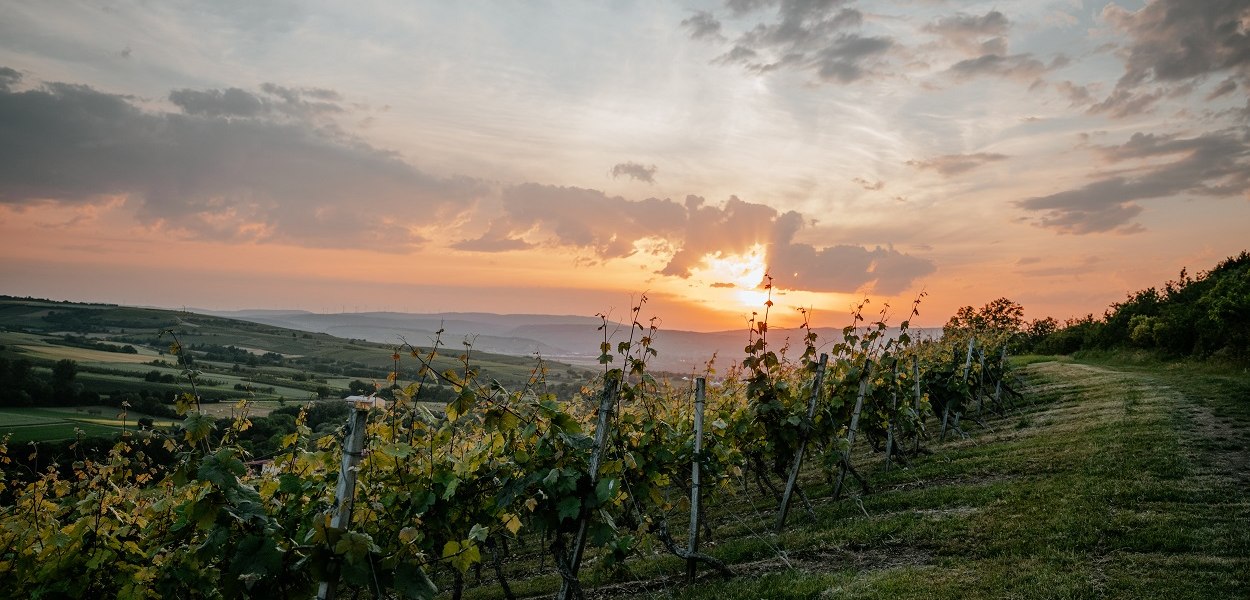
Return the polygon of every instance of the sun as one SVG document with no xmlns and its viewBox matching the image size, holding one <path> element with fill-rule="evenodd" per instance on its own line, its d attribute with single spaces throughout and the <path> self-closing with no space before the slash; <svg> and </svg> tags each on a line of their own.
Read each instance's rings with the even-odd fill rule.
<svg viewBox="0 0 1250 600">
<path fill-rule="evenodd" d="M 725 254 L 719 252 L 707 255 L 702 259 L 706 267 L 701 270 L 703 276 L 719 284 L 729 283 L 742 290 L 754 290 L 763 279 L 767 271 L 766 258 L 764 247 L 756 243 L 745 252 L 740 254 Z"/>
</svg>

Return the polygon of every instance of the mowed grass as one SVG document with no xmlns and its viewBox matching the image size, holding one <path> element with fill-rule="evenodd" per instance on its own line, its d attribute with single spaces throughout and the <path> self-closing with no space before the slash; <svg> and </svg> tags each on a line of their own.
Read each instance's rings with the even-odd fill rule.
<svg viewBox="0 0 1250 600">
<path fill-rule="evenodd" d="M 72 407 L 38 408 L 0 408 L 0 436 L 10 435 L 10 443 L 40 442 L 73 439 L 79 430 L 85 436 L 112 436 L 121 432 L 123 425 L 133 430 L 137 425 L 137 419 L 147 416 L 139 413 L 129 412 L 124 422 L 119 415 L 119 409 L 110 407 Z M 161 426 L 172 425 L 172 420 L 154 418 L 154 424 Z"/>
<path fill-rule="evenodd" d="M 594 588 L 588 596 L 733 600 L 764 598 L 948 599 L 983 598 L 1250 598 L 1250 492 L 1238 471 L 1250 448 L 1250 425 L 1234 407 L 1247 402 L 1225 373 L 1187 376 L 1185 388 L 1167 374 L 1038 359 L 1022 368 L 1027 402 L 1006 415 L 986 417 L 984 428 L 965 419 L 966 440 L 951 436 L 905 468 L 884 471 L 879 459 L 863 451 L 857 457 L 875 492 L 833 502 L 822 474 L 809 469 L 805 482 L 814 505 L 815 519 L 796 506 L 782 535 L 770 534 L 775 504 L 770 498 L 736 496 L 708 509 L 717 537 L 702 550 L 729 563 L 738 575 L 728 580 L 704 571 L 694 586 L 684 583 L 684 564 L 662 554 L 629 562 L 623 572 L 585 566 L 582 580 Z M 513 564 L 514 590 L 526 594 L 551 593 L 558 584 L 548 561 L 542 577 L 532 564 Z M 488 574 L 482 586 L 468 591 L 466 597 L 501 598 Z M 1221 414 L 1228 427 L 1214 432 L 1209 427 L 1211 413 Z M 1193 389 L 1205 390 L 1204 400 L 1195 399 Z M 1193 379 L 1216 378 L 1205 384 L 1192 384 Z M 1237 441 L 1213 443 L 1213 435 Z"/>
</svg>

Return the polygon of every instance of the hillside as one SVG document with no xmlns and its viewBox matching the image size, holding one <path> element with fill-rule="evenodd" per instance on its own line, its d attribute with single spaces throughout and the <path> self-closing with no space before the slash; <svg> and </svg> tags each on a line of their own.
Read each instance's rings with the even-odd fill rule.
<svg viewBox="0 0 1250 600">
<path fill-rule="evenodd" d="M 0 359 L 26 362 L 44 371 L 60 360 L 73 360 L 78 368 L 74 383 L 83 391 L 106 397 L 123 393 L 156 393 L 163 396 L 187 390 L 181 367 L 170 353 L 171 344 L 180 343 L 203 376 L 199 391 L 207 401 L 249 398 L 260 401 L 336 397 L 346 393 L 352 380 L 384 385 L 396 364 L 392 356 L 400 339 L 392 335 L 389 343 L 372 342 L 211 315 L 161 309 L 64 302 L 0 296 Z M 496 354 L 472 349 L 472 362 L 484 376 L 517 387 L 528 381 L 536 364 L 534 357 Z M 459 339 L 444 336 L 442 352 L 432 365 L 439 371 L 462 368 L 459 357 L 466 350 Z M 550 383 L 577 386 L 586 378 L 583 371 L 557 361 L 548 361 Z M 404 347 L 399 364 L 399 380 L 414 379 L 419 365 Z M 432 338 L 412 336 L 411 341 L 424 352 Z M 23 404 L 5 397 L 5 405 Z"/>
<path fill-rule="evenodd" d="M 231 311 L 204 311 L 200 312 L 286 328 L 391 344 L 402 338 L 414 343 L 427 343 L 441 328 L 443 341 L 457 344 L 468 338 L 479 351 L 517 356 L 541 355 L 547 359 L 585 366 L 597 366 L 598 349 L 604 335 L 599 318 L 567 315 L 464 313 L 417 314 L 386 312 L 321 314 L 302 311 L 251 310 Z M 654 339 L 658 354 L 651 361 L 653 369 L 681 374 L 702 371 L 714 355 L 718 357 L 717 364 L 723 368 L 732 357 L 737 357 L 748 342 L 746 329 L 717 332 L 700 332 L 666 329 L 661 325 Z M 777 328 L 769 331 L 774 342 L 783 345 L 788 341 L 797 346 L 802 335 L 795 330 Z M 841 341 L 841 327 L 816 327 L 815 331 L 823 343 Z M 628 334 L 629 328 L 619 323 L 610 323 L 609 337 L 615 343 Z M 938 335 L 940 330 L 914 329 L 912 335 Z"/>
</svg>

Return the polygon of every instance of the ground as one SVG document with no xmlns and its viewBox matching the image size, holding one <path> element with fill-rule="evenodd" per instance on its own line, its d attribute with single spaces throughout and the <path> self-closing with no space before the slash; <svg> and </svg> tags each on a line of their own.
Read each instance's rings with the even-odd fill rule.
<svg viewBox="0 0 1250 600">
<path fill-rule="evenodd" d="M 770 534 L 774 504 L 770 499 L 742 494 L 709 509 L 716 537 L 701 549 L 729 563 L 737 576 L 726 581 L 711 571 L 701 573 L 695 585 L 685 583 L 682 562 L 658 553 L 611 572 L 591 562 L 582 570 L 591 598 L 890 598 L 1246 598 L 1250 590 L 1250 376 L 1229 370 L 1207 371 L 1197 368 L 1147 368 L 1046 361 L 1028 364 L 1020 370 L 1026 400 L 1004 415 L 985 416 L 984 427 L 965 420 L 968 437 L 927 444 L 932 453 L 886 472 L 879 458 L 864 452 L 859 459 L 873 486 L 872 494 L 832 501 L 822 474 L 808 470 L 808 485 L 816 518 L 794 509 L 787 530 L 779 536 Z M 532 543 L 506 565 L 519 597 L 549 597 L 557 583 L 549 568 L 534 564 L 538 543 Z M 467 598 L 502 597 L 487 568 L 481 584 L 466 591 Z"/>
</svg>

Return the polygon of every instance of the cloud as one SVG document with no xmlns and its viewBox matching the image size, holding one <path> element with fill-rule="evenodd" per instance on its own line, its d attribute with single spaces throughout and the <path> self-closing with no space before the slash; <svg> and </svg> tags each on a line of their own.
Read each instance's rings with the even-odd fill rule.
<svg viewBox="0 0 1250 600">
<path fill-rule="evenodd" d="M 12 68 L 0 66 L 0 92 L 7 92 L 22 79 L 22 74 Z"/>
<path fill-rule="evenodd" d="M 239 88 L 229 88 L 224 90 L 196 90 L 186 89 L 176 90 L 170 93 L 169 99 L 186 114 L 213 117 L 231 116 L 244 117 L 254 117 L 268 112 L 268 108 L 260 98 Z"/>
<path fill-rule="evenodd" d="M 1076 107 L 1091 103 L 1093 101 L 1093 97 L 1087 86 L 1076 84 L 1070 81 L 1065 80 L 1055 84 L 1056 89 L 1068 99 L 1070 103 L 1069 107 Z"/>
<path fill-rule="evenodd" d="M 1205 99 L 1209 101 L 1231 93 L 1237 89 L 1237 84 L 1233 77 L 1229 77 L 1216 86 L 1216 88 L 1211 91 Z"/>
<path fill-rule="evenodd" d="M 721 23 L 716 19 L 712 13 L 705 11 L 697 11 L 694 15 L 681 21 L 681 25 L 689 30 L 691 38 L 697 40 L 703 39 L 722 40 L 725 38 L 721 33 Z"/>
<path fill-rule="evenodd" d="M 885 37 L 867 37 L 856 34 L 842 34 L 833 39 L 826 47 L 815 53 L 812 66 L 823 81 L 837 81 L 843 83 L 850 83 L 866 76 L 865 68 L 873 57 L 881 55 L 893 45 L 893 41 Z"/>
<path fill-rule="evenodd" d="M 884 188 L 885 182 L 880 180 L 873 182 L 871 182 L 865 178 L 857 177 L 852 179 L 853 182 L 861 186 L 864 190 L 871 191 L 878 191 Z"/>
<path fill-rule="evenodd" d="M 468 251 L 488 253 L 495 253 L 522 250 L 533 248 L 535 244 L 529 243 L 522 239 L 509 237 L 507 231 L 502 231 L 497 228 L 492 228 L 477 239 L 465 240 L 452 244 L 452 248 Z"/>
<path fill-rule="evenodd" d="M 502 197 L 501 216 L 491 223 L 489 231 L 479 239 L 463 242 L 456 247 L 467 250 L 506 251 L 510 244 L 562 246 L 589 251 L 599 260 L 625 258 L 641 252 L 665 261 L 657 274 L 686 279 L 703 267 L 707 256 L 745 255 L 761 245 L 779 287 L 827 292 L 851 292 L 870 285 L 878 293 L 891 294 L 904 290 L 917 278 L 935 271 L 932 262 L 882 247 L 871 249 L 849 245 L 818 247 L 795 240 L 807 221 L 798 212 L 779 213 L 775 208 L 730 197 L 722 206 L 709 205 L 702 197 L 688 196 L 684 202 L 652 198 L 635 202 L 590 189 L 541 185 L 530 183 L 506 188 Z"/>
<path fill-rule="evenodd" d="M 987 54 L 957 62 L 946 71 L 960 81 L 982 76 L 995 76 L 1026 80 L 1034 80 L 1051 69 L 1028 53 L 1012 55 Z M 1063 60 L 1059 59 L 1056 64 L 1062 64 Z"/>
<path fill-rule="evenodd" d="M 657 171 L 656 165 L 645 166 L 641 164 L 632 162 L 615 164 L 612 168 L 611 173 L 614 178 L 622 176 L 628 176 L 638 181 L 642 181 L 648 183 L 654 183 L 654 176 Z"/>
<path fill-rule="evenodd" d="M 260 88 L 264 95 L 259 95 L 237 88 L 199 90 L 181 89 L 170 92 L 169 99 L 186 114 L 213 117 L 241 117 L 246 118 L 284 116 L 304 120 L 312 119 L 318 116 L 346 112 L 339 103 L 341 96 L 335 91 L 316 88 L 290 88 L 271 83 L 262 83 Z"/>
<path fill-rule="evenodd" d="M 775 15 L 761 20 L 732 39 L 730 48 L 714 61 L 719 64 L 736 65 L 756 74 L 782 70 L 791 70 L 809 73 L 826 82 L 850 83 L 869 76 L 873 70 L 884 66 L 884 58 L 895 43 L 891 37 L 866 35 L 847 32 L 864 24 L 864 14 L 858 10 L 847 6 L 847 0 L 729 0 L 726 4 L 735 17 L 745 17 L 767 8 L 775 8 Z M 721 33 L 720 23 L 712 20 L 710 15 L 700 13 L 681 24 L 691 31 L 692 39 L 710 39 L 707 33 L 715 22 L 715 41 L 730 40 Z"/>
<path fill-rule="evenodd" d="M 924 170 L 934 170 L 947 177 L 953 176 L 973 169 L 988 163 L 1008 159 L 1007 155 L 995 153 L 975 153 L 973 154 L 956 154 L 944 155 L 925 160 L 916 160 L 908 161 L 907 164 L 916 168 Z"/>
<path fill-rule="evenodd" d="M 1007 42 L 1005 36 L 1012 25 L 1005 15 L 994 9 L 982 16 L 970 15 L 961 12 L 951 16 L 942 18 L 924 26 L 923 31 L 937 35 L 947 44 L 974 56 L 984 54 L 1002 55 L 1007 53 Z"/>
<path fill-rule="evenodd" d="M 1125 62 L 1125 71 L 1110 96 L 1090 111 L 1104 112 L 1115 119 L 1148 111 L 1165 92 L 1161 89 L 1138 91 L 1142 87 L 1175 85 L 1185 87 L 1216 73 L 1229 73 L 1244 85 L 1250 84 L 1250 4 L 1243 0 L 1153 0 L 1138 11 L 1130 11 L 1111 2 L 1102 12 L 1102 18 L 1130 38 L 1119 54 Z M 1233 90 L 1230 85 L 1222 84 L 1207 100 L 1214 99 Z"/>
<path fill-rule="evenodd" d="M 573 247 L 588 250 L 601 260 L 629 257 L 636 253 L 635 243 L 651 236 L 672 237 L 681 230 L 686 215 L 683 206 L 670 200 L 649 199 L 633 202 L 592 189 L 526 183 L 505 188 L 501 196 L 500 216 L 493 221 L 488 232 L 480 242 L 490 239 L 496 247 L 503 249 L 505 240 L 522 240 L 525 236 L 540 239 L 548 245 Z M 463 249 L 478 249 L 462 243 L 459 247 Z"/>
<path fill-rule="evenodd" d="M 1133 13 L 1111 2 L 1103 11 L 1101 16 L 1116 28 L 1129 35 L 1132 40 L 1125 50 L 1126 71 L 1120 84 L 1131 86 L 1150 80 L 1168 82 L 1181 81 L 1217 72 L 1232 71 L 1243 77 L 1250 75 L 1250 36 L 1247 31 L 1250 20 L 1250 5 L 1244 0 L 1155 0 Z"/>
<path fill-rule="evenodd" d="M 1138 201 L 1176 196 L 1183 194 L 1214 197 L 1250 196 L 1250 142 L 1243 131 L 1231 130 L 1202 134 L 1193 138 L 1137 133 L 1122 145 L 1095 147 L 1098 154 L 1108 163 L 1117 164 L 1132 160 L 1143 161 L 1145 166 L 1102 178 L 1073 190 L 1017 201 L 1017 205 L 1027 210 L 1042 213 L 1036 220 L 1038 225 L 1066 233 L 1081 234 L 1112 231 L 1129 232 L 1140 230 L 1140 226 L 1131 223 L 1143 210 Z"/>
<path fill-rule="evenodd" d="M 364 247 L 400 251 L 423 240 L 412 224 L 426 221 L 431 214 L 450 215 L 467 211 L 489 188 L 474 179 L 433 177 L 400 160 L 397 156 L 308 119 L 320 109 L 308 106 L 331 94 L 299 91 L 294 100 L 232 88 L 221 90 L 177 90 L 169 96 L 182 112 L 157 112 L 141 109 L 128 97 L 101 92 L 87 86 L 47 82 L 27 91 L 0 90 L 0 122 L 11 125 L 0 129 L 0 204 L 16 205 L 49 200 L 71 205 L 99 202 L 104 198 L 125 197 L 127 207 L 144 223 L 168 228 L 190 236 L 229 240 L 276 241 L 314 247 Z"/>
<path fill-rule="evenodd" d="M 1152 109 L 1155 104 L 1164 97 L 1165 91 L 1161 89 L 1145 92 L 1135 92 L 1130 88 L 1118 87 L 1106 99 L 1091 106 L 1087 111 L 1091 114 L 1104 113 L 1113 118 L 1122 118 L 1147 112 Z"/>
</svg>

